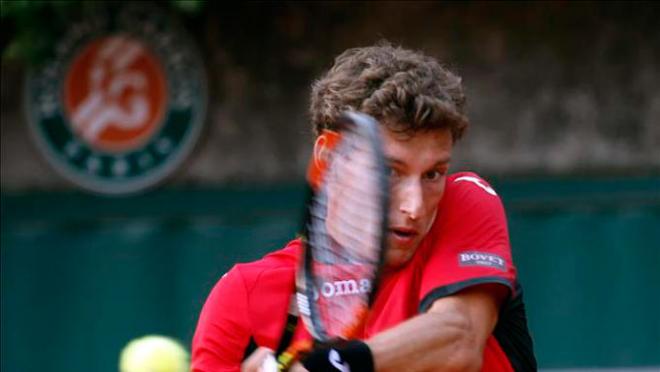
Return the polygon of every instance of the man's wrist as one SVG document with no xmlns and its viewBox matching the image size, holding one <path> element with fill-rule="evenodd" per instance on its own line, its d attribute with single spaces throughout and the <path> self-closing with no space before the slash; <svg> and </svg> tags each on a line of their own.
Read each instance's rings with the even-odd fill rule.
<svg viewBox="0 0 660 372">
<path fill-rule="evenodd" d="M 373 356 L 370 349 L 367 344 L 362 341 L 357 340 L 353 340 L 343 343 L 335 343 L 315 349 L 306 356 L 301 362 L 309 372 L 374 372 L 374 367 Z"/>
</svg>

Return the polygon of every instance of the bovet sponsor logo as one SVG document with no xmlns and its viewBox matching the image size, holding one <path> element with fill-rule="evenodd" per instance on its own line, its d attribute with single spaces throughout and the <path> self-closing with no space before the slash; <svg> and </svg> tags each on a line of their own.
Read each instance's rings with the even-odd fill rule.
<svg viewBox="0 0 660 372">
<path fill-rule="evenodd" d="M 490 253 L 474 251 L 467 251 L 459 254 L 458 258 L 460 266 L 476 266 L 491 267 L 496 268 L 503 271 L 506 271 L 506 262 L 503 258 L 498 255 Z"/>
<path fill-rule="evenodd" d="M 318 299 L 319 294 L 326 298 L 341 296 L 353 295 L 363 293 L 367 293 L 371 291 L 371 281 L 368 279 L 345 279 L 347 280 L 327 281 L 321 283 L 320 290 L 321 291 L 315 290 L 315 299 Z"/>
</svg>

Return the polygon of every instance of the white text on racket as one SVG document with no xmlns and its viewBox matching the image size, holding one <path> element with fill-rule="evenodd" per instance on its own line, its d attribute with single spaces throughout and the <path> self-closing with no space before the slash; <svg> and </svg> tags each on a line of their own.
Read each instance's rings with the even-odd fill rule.
<svg viewBox="0 0 660 372">
<path fill-rule="evenodd" d="M 368 279 L 360 279 L 359 282 L 353 279 L 346 280 L 342 280 L 330 282 L 322 282 L 320 294 L 326 298 L 339 296 L 343 296 L 364 293 L 369 293 L 371 289 L 371 281 Z M 315 289 L 315 298 L 318 298 L 318 293 Z"/>
</svg>

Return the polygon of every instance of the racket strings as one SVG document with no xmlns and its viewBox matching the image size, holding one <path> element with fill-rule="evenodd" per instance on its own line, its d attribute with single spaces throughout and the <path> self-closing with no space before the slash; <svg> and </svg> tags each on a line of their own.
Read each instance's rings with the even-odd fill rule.
<svg viewBox="0 0 660 372">
<path fill-rule="evenodd" d="M 324 212 L 316 216 L 324 221 L 329 231 L 343 246 L 352 247 L 352 252 L 358 252 L 362 258 L 366 260 L 365 253 L 378 253 L 377 249 L 370 248 L 379 242 L 383 212 L 383 207 L 379 202 L 382 198 L 380 186 L 379 170 L 377 166 L 376 155 L 365 139 L 354 135 L 345 137 L 346 143 L 338 148 L 332 159 L 327 182 L 327 197 L 318 198 L 318 202 L 322 204 L 318 208 Z M 378 260 L 378 254 L 372 254 L 369 260 Z M 327 206 L 328 198 L 332 199 L 334 206 Z"/>
<path fill-rule="evenodd" d="M 315 300 L 318 304 L 319 314 L 326 326 L 326 333 L 331 337 L 348 337 L 347 333 L 356 327 L 356 314 L 362 313 L 368 306 L 368 297 L 380 257 L 380 245 L 384 212 L 381 202 L 382 198 L 380 170 L 377 166 L 377 156 L 368 140 L 353 132 L 344 135 L 341 143 L 332 156 L 327 172 L 318 197 L 312 207 L 310 233 L 311 246 L 315 247 L 313 255 L 313 269 L 316 277 Z"/>
</svg>

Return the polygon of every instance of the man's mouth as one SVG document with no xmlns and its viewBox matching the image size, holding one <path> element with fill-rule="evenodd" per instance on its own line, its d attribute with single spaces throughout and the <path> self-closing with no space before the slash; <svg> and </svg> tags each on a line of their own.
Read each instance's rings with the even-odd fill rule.
<svg viewBox="0 0 660 372">
<path fill-rule="evenodd" d="M 398 240 L 404 242 L 410 241 L 415 238 L 418 234 L 416 230 L 412 228 L 400 227 L 394 227 L 389 229 L 391 235 L 392 235 Z"/>
</svg>

